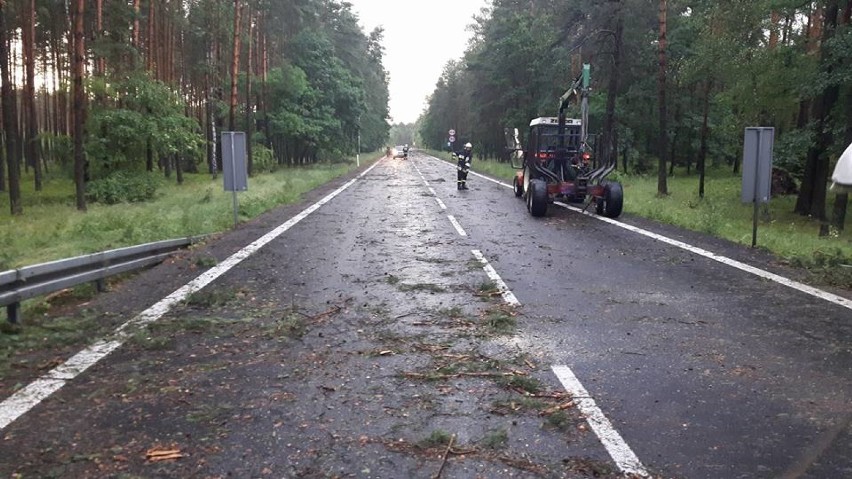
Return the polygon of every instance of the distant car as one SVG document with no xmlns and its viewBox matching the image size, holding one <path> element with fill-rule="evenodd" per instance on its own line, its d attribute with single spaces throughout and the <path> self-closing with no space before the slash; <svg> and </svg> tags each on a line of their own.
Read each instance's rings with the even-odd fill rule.
<svg viewBox="0 0 852 479">
<path fill-rule="evenodd" d="M 403 158 L 403 159 L 407 158 L 408 152 L 408 148 L 400 145 L 401 146 L 396 146 L 394 149 L 394 154 L 393 158 Z"/>
</svg>

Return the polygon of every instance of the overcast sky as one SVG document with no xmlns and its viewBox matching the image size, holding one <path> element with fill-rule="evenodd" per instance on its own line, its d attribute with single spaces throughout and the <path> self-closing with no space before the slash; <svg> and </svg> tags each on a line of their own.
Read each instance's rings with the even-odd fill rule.
<svg viewBox="0 0 852 479">
<path fill-rule="evenodd" d="M 358 16 L 365 33 L 369 34 L 376 26 L 384 27 L 385 68 L 389 73 L 390 113 L 393 123 L 414 123 L 426 106 L 426 98 L 434 91 L 435 85 L 447 61 L 461 58 L 471 35 L 467 28 L 474 14 L 479 14 L 482 8 L 491 4 L 488 0 L 347 0 L 353 5 L 352 9 Z"/>
</svg>

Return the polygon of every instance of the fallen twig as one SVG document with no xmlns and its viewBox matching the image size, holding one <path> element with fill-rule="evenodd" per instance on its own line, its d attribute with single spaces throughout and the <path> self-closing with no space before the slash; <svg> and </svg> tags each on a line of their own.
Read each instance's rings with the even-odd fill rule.
<svg viewBox="0 0 852 479">
<path fill-rule="evenodd" d="M 146 452 L 146 459 L 153 461 L 162 461 L 166 460 L 179 459 L 185 456 L 177 449 L 170 449 L 166 450 L 162 449 L 151 449 Z"/>
<path fill-rule="evenodd" d="M 562 392 L 540 393 L 535 393 L 527 391 L 517 387 L 511 387 L 510 389 L 523 396 L 527 397 L 540 398 L 561 399 L 569 395 L 568 393 Z"/>
<path fill-rule="evenodd" d="M 552 407 L 542 410 L 540 413 L 541 416 L 549 415 L 559 411 L 564 410 L 570 408 L 574 406 L 573 400 L 569 400 L 562 403 Z"/>
<path fill-rule="evenodd" d="M 544 475 L 548 473 L 548 470 L 546 466 L 536 464 L 526 459 L 516 459 L 501 454 L 497 459 L 510 466 L 519 469 L 535 473 L 540 475 Z"/>
<path fill-rule="evenodd" d="M 469 360 L 473 357 L 469 355 L 447 354 L 441 354 L 437 357 L 444 358 L 453 359 L 461 361 Z"/>
<path fill-rule="evenodd" d="M 443 455 L 441 465 L 437 473 L 434 477 L 434 479 L 439 479 L 446 464 L 449 453 L 452 448 L 455 438 L 454 433 L 451 437 L 447 447 Z"/>
<path fill-rule="evenodd" d="M 335 305 L 327 310 L 309 318 L 313 321 L 319 321 L 320 319 L 324 319 L 334 314 L 338 313 L 343 309 L 339 306 Z"/>
</svg>

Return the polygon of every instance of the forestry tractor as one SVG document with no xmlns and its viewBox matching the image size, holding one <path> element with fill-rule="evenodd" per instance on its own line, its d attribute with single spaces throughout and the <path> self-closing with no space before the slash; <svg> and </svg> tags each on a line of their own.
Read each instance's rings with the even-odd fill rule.
<svg viewBox="0 0 852 479">
<path fill-rule="evenodd" d="M 529 213 L 535 217 L 545 216 L 549 203 L 560 200 L 576 203 L 585 203 L 584 210 L 594 203 L 597 214 L 616 219 L 621 214 L 623 205 L 623 189 L 621 183 L 604 179 L 615 169 L 614 159 L 610 159 L 606 164 L 598 164 L 588 143 L 588 98 L 590 91 L 590 66 L 584 63 L 582 72 L 560 99 L 558 117 L 539 117 L 530 121 L 525 150 L 520 144 L 518 130 L 506 128 L 505 133 L 507 144 L 513 167 L 519 170 L 512 181 L 515 197 L 524 197 Z M 566 118 L 566 110 L 572 101 L 579 101 L 581 119 Z"/>
</svg>

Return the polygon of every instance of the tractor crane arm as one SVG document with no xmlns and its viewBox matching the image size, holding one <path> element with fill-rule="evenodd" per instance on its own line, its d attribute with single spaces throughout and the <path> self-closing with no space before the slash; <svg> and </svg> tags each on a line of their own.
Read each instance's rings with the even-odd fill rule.
<svg viewBox="0 0 852 479">
<path fill-rule="evenodd" d="M 562 135 L 564 131 L 566 115 L 565 111 L 572 101 L 578 100 L 580 105 L 581 113 L 581 144 L 585 145 L 588 137 L 588 131 L 587 127 L 588 119 L 588 99 L 591 91 L 590 84 L 590 64 L 583 64 L 582 71 L 569 88 L 560 98 L 558 118 L 559 122 L 559 134 Z"/>
</svg>

